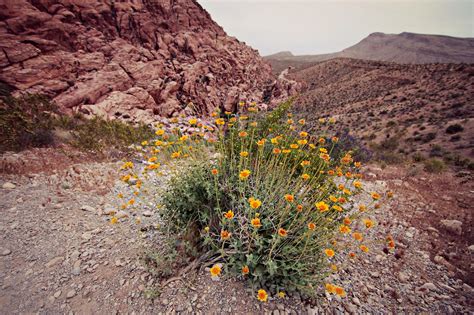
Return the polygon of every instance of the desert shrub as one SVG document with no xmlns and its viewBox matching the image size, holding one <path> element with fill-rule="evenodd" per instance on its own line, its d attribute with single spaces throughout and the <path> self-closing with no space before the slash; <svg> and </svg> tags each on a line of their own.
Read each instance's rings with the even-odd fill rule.
<svg viewBox="0 0 474 315">
<path fill-rule="evenodd" d="M 452 142 L 456 142 L 460 140 L 461 138 L 461 136 L 459 135 L 453 135 L 452 137 L 451 135 L 450 141 Z"/>
<path fill-rule="evenodd" d="M 433 158 L 426 160 L 424 163 L 424 168 L 427 172 L 434 173 L 440 173 L 444 171 L 446 167 L 445 163 L 442 160 L 434 158 Z"/>
<path fill-rule="evenodd" d="M 73 116 L 64 115 L 59 111 L 58 107 L 45 96 L 34 94 L 27 94 L 17 98 L 6 96 L 0 99 L 0 152 L 10 150 L 17 151 L 32 147 L 44 147 L 53 146 L 64 141 L 80 149 L 101 151 L 107 149 L 114 148 L 125 150 L 130 145 L 150 138 L 154 135 L 152 129 L 144 125 L 134 126 L 116 120 L 111 121 L 100 118 L 87 119 L 77 114 Z M 67 139 L 58 139 L 56 135 L 59 131 L 66 131 L 72 136 Z"/>
<path fill-rule="evenodd" d="M 18 98 L 8 96 L 0 99 L 0 151 L 13 150 L 19 150 L 29 147 L 39 147 L 52 145 L 54 142 L 52 131 L 54 128 L 54 122 L 53 115 L 57 114 L 58 108 L 45 97 L 38 95 L 25 95 Z"/>
<path fill-rule="evenodd" d="M 353 196 L 365 193 L 361 182 L 360 163 L 355 161 L 351 152 L 340 153 L 336 159 L 333 154 L 339 139 L 328 135 L 326 130 L 336 122 L 332 119 L 320 119 L 322 135 L 312 135 L 305 131 L 305 121 L 293 119 L 288 110 L 290 103 L 285 103 L 268 115 L 256 114 L 256 106 L 249 106 L 247 114 L 235 115 L 228 113 L 215 120 L 215 127 L 198 123 L 197 119 L 190 119 L 189 124 L 199 130 L 191 134 L 183 134 L 177 129 L 170 130 L 158 129 L 156 141 L 142 143 L 142 152 L 149 162 L 145 169 L 144 181 L 148 172 L 159 172 L 162 167 L 157 161 L 172 161 L 166 168 L 179 165 L 162 197 L 160 214 L 163 219 L 164 233 L 177 240 L 193 240 L 192 247 L 212 261 L 211 276 L 218 277 L 222 272 L 244 277 L 255 289 L 266 290 L 275 293 L 282 291 L 298 291 L 314 294 L 315 288 L 336 265 L 335 254 L 341 257 L 364 255 L 369 251 L 369 244 L 351 242 L 350 231 L 359 240 L 374 224 L 367 212 L 370 208 L 379 206 L 381 196 L 372 191 L 372 201 L 365 205 L 356 205 L 352 200 Z M 123 165 L 123 180 L 127 182 L 140 173 L 130 161 Z M 329 283 L 326 287 L 331 293 L 345 296 L 343 288 Z M 260 291 L 262 301 L 267 297 Z M 345 263 L 337 263 L 341 268 Z"/>
<path fill-rule="evenodd" d="M 426 143 L 430 142 L 436 138 L 436 132 L 432 132 L 425 134 L 423 138 L 422 137 L 422 142 L 425 143 Z"/>
<path fill-rule="evenodd" d="M 417 152 L 415 153 L 414 153 L 412 157 L 414 162 L 421 162 L 425 160 L 426 158 L 422 153 L 418 152 Z"/>
<path fill-rule="evenodd" d="M 459 124 L 454 124 L 447 127 L 446 132 L 448 134 L 454 134 L 456 133 L 461 132 L 465 129 Z"/>
</svg>

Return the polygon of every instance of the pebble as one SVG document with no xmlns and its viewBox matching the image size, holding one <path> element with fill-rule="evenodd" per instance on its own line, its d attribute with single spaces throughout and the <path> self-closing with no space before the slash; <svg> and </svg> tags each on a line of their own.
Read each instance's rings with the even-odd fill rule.
<svg viewBox="0 0 474 315">
<path fill-rule="evenodd" d="M 63 291 L 59 290 L 55 292 L 53 296 L 56 298 L 59 298 L 62 292 Z"/>
<path fill-rule="evenodd" d="M 461 235 L 462 233 L 462 222 L 457 220 L 440 220 L 440 225 L 445 229 L 448 231 L 458 235 Z"/>
<path fill-rule="evenodd" d="M 423 289 L 425 289 L 431 291 L 436 291 L 437 289 L 437 288 L 434 284 L 429 282 L 430 283 L 426 283 L 422 286 L 420 287 Z"/>
<path fill-rule="evenodd" d="M 9 249 L 4 249 L 1 254 L 2 256 L 6 256 L 11 254 L 11 250 Z"/>
<path fill-rule="evenodd" d="M 474 252 L 474 243 L 472 246 L 471 244 L 468 248 L 469 251 L 472 255 Z"/>
<path fill-rule="evenodd" d="M 68 291 L 66 295 L 67 300 L 68 299 L 72 298 L 76 295 L 76 291 L 73 289 L 69 291 Z"/>
<path fill-rule="evenodd" d="M 7 182 L 3 184 L 2 187 L 4 189 L 15 189 L 16 187 L 16 185 L 10 182 Z"/>
<path fill-rule="evenodd" d="M 150 211 L 144 211 L 143 214 L 143 216 L 148 217 L 150 217 L 154 214 Z"/>
<path fill-rule="evenodd" d="M 48 268 L 53 266 L 63 261 L 64 258 L 61 256 L 57 256 L 59 257 L 56 257 L 52 259 L 44 265 Z"/>
<path fill-rule="evenodd" d="M 78 275 L 79 275 L 81 271 L 80 264 L 81 266 L 81 262 L 82 261 L 78 260 L 74 263 L 72 271 L 72 274 L 77 276 Z"/>
<path fill-rule="evenodd" d="M 96 213 L 96 209 L 92 207 L 87 205 L 83 205 L 81 208 L 82 211 L 84 211 Z"/>
</svg>

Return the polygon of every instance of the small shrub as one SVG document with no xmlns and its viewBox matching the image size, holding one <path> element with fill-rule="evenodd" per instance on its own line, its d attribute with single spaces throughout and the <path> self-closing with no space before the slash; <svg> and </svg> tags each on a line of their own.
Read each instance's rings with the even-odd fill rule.
<svg viewBox="0 0 474 315">
<path fill-rule="evenodd" d="M 160 211 L 163 219 L 164 233 L 179 243 L 184 240 L 197 252 L 219 263 L 211 267 L 211 276 L 215 277 L 224 272 L 239 276 L 249 281 L 253 288 L 265 289 L 273 293 L 281 291 L 299 291 L 313 295 L 315 286 L 320 284 L 336 262 L 332 257 L 336 252 L 341 258 L 351 253 L 364 256 L 369 249 L 366 245 L 342 240 L 351 230 L 362 234 L 374 224 L 369 215 L 364 212 L 370 207 L 379 207 L 381 198 L 380 194 L 372 193 L 372 201 L 362 212 L 350 200 L 356 195 L 363 193 L 359 162 L 355 161 L 351 152 L 333 151 L 339 142 L 339 138 L 327 136 L 327 130 L 335 122 L 331 119 L 320 119 L 323 136 L 312 135 L 305 131 L 305 121 L 293 119 L 291 114 L 285 118 L 289 104 L 285 103 L 268 116 L 255 114 L 256 107 L 250 106 L 248 115 L 226 114 L 215 120 L 216 127 L 200 125 L 192 118 L 189 123 L 200 128 L 199 132 L 186 135 L 175 129 L 170 132 L 159 129 L 157 141 L 141 143 L 144 147 L 141 152 L 150 160 L 145 172 L 158 172 L 161 167 L 157 162 L 158 150 L 162 161 L 173 161 L 166 169 L 179 164 L 179 169 L 171 179 L 162 198 L 163 206 Z M 128 182 L 142 172 L 134 170 L 134 163 L 128 162 L 123 165 L 123 180 Z M 339 295 L 345 295 L 343 288 L 338 288 Z M 326 287 L 332 292 L 335 287 L 331 284 Z M 146 179 L 146 174 L 138 182 Z"/>
<path fill-rule="evenodd" d="M 448 134 L 453 134 L 458 133 L 463 131 L 465 129 L 459 124 L 454 124 L 447 127 L 446 132 Z"/>
<path fill-rule="evenodd" d="M 421 162 L 425 160 L 426 158 L 422 153 L 418 152 L 417 152 L 413 154 L 413 158 L 412 156 L 414 162 Z"/>
<path fill-rule="evenodd" d="M 426 160 L 424 163 L 424 168 L 427 172 L 434 173 L 441 173 L 444 171 L 446 167 L 445 163 L 441 160 L 440 159 L 432 158 L 433 159 Z"/>
</svg>

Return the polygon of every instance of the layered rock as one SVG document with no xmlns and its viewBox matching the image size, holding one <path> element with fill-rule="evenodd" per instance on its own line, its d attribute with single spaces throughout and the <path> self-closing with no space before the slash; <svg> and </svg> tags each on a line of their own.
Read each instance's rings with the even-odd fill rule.
<svg viewBox="0 0 474 315">
<path fill-rule="evenodd" d="M 154 115 L 171 116 L 183 113 L 187 114 L 206 115 L 216 108 L 234 110 L 239 100 L 263 102 L 273 105 L 296 91 L 297 83 L 273 79 L 269 65 L 262 61 L 257 51 L 229 36 L 214 22 L 206 11 L 194 0 L 128 0 L 124 1 L 72 0 L 5 0 L 0 6 L 0 81 L 15 89 L 16 93 L 25 92 L 46 94 L 55 100 L 57 104 L 67 112 L 79 111 L 88 115 L 101 115 L 129 120 L 148 120 Z"/>
</svg>

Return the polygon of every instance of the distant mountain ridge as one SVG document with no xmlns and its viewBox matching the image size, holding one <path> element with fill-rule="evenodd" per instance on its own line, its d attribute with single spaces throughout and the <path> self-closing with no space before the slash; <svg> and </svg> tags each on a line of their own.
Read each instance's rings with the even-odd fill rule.
<svg viewBox="0 0 474 315">
<path fill-rule="evenodd" d="M 371 34 L 358 43 L 339 52 L 315 55 L 305 55 L 295 56 L 289 51 L 277 53 L 264 58 L 272 64 L 275 72 L 279 72 L 290 65 L 298 69 L 303 69 L 315 63 L 322 61 L 341 57 L 368 60 L 393 62 L 403 64 L 451 63 L 474 63 L 474 38 L 462 38 L 440 35 L 430 35 L 405 32 L 398 34 L 388 34 L 377 32 Z"/>
</svg>

